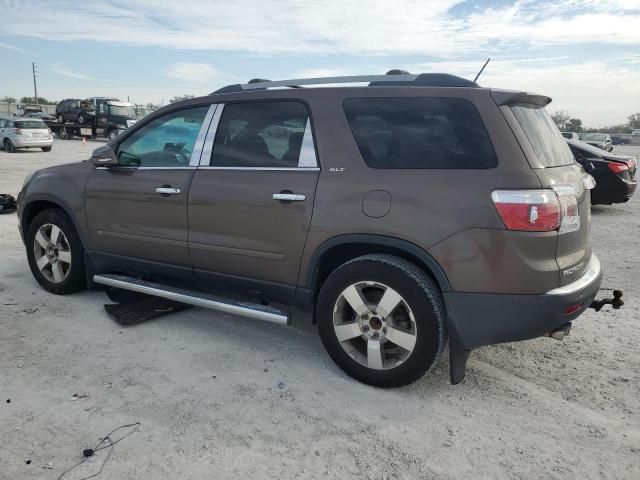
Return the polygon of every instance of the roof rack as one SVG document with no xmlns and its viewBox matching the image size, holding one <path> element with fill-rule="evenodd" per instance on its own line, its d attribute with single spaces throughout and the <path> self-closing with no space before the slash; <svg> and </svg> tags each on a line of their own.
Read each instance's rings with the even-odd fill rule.
<svg viewBox="0 0 640 480">
<path fill-rule="evenodd" d="M 340 76 L 336 77 L 327 77 L 273 81 L 258 79 L 253 79 L 249 83 L 229 85 L 219 89 L 210 94 L 216 94 L 260 90 L 272 88 L 299 88 L 306 85 L 348 84 L 357 83 L 368 83 L 368 86 L 423 86 L 446 87 L 480 87 L 476 83 L 458 76 L 442 73 L 434 73 L 412 74 L 397 70 L 391 70 L 385 75 Z"/>
</svg>

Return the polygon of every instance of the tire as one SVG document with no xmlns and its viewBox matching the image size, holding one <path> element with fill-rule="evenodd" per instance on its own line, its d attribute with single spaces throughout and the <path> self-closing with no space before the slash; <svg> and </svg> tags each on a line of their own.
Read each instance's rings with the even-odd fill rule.
<svg viewBox="0 0 640 480">
<path fill-rule="evenodd" d="M 83 124 L 84 124 L 86 120 L 83 114 L 79 114 L 77 118 L 78 123 Z"/>
<path fill-rule="evenodd" d="M 32 220 L 27 229 L 25 239 L 28 260 L 31 271 L 38 283 L 46 290 L 54 294 L 63 295 L 80 291 L 86 289 L 86 283 L 84 265 L 84 252 L 77 232 L 71 220 L 61 209 L 49 209 L 40 213 Z M 58 233 L 54 228 L 59 229 Z"/>
<path fill-rule="evenodd" d="M 57 117 L 58 122 L 62 124 L 64 124 L 64 118 L 62 114 L 59 114 Z"/>
<path fill-rule="evenodd" d="M 7 153 L 15 153 L 16 151 L 16 149 L 11 140 L 7 138 L 7 139 L 4 140 L 4 148 Z"/>
<path fill-rule="evenodd" d="M 316 305 L 316 317 L 322 342 L 334 362 L 346 373 L 357 380 L 370 385 L 386 388 L 403 386 L 418 380 L 431 368 L 442 351 L 446 342 L 445 324 L 446 314 L 442 295 L 436 283 L 423 271 L 413 264 L 401 258 L 384 254 L 372 254 L 359 257 L 344 264 L 331 273 L 321 288 Z M 354 309 L 351 304 L 359 301 L 363 302 Z M 379 302 L 385 295 L 390 302 Z"/>
<path fill-rule="evenodd" d="M 46 147 L 41 147 L 42 151 L 45 152 L 50 152 L 52 149 L 52 147 L 50 146 Z"/>
</svg>

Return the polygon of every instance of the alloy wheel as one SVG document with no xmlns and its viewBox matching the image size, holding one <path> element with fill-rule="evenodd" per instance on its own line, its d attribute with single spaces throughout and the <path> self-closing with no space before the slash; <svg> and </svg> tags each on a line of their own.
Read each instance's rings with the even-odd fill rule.
<svg viewBox="0 0 640 480">
<path fill-rule="evenodd" d="M 42 274 L 49 282 L 56 283 L 62 283 L 67 277 L 71 269 L 72 256 L 70 246 L 67 238 L 64 232 L 56 225 L 48 223 L 41 226 L 36 233 L 34 240 L 34 256 L 37 267 Z"/>
<path fill-rule="evenodd" d="M 360 364 L 372 369 L 383 370 L 394 368 L 406 361 L 413 351 L 417 341 L 417 327 L 414 315 L 408 303 L 399 293 L 390 287 L 379 282 L 365 281 L 349 285 L 338 297 L 333 310 L 333 325 L 336 336 L 345 352 Z"/>
</svg>

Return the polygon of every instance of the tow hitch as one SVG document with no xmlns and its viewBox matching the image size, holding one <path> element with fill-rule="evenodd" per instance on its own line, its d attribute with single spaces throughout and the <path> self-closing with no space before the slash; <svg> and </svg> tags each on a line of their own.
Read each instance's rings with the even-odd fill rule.
<svg viewBox="0 0 640 480">
<path fill-rule="evenodd" d="M 593 300 L 589 307 L 589 308 L 593 308 L 598 313 L 604 306 L 609 304 L 615 309 L 620 309 L 624 305 L 624 301 L 622 300 L 623 292 L 620 290 L 613 290 L 613 298 L 606 298 L 599 300 Z"/>
</svg>

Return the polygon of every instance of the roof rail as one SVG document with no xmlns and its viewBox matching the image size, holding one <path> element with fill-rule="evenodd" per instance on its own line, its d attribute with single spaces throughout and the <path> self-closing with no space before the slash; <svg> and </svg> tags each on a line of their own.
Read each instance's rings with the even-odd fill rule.
<svg viewBox="0 0 640 480">
<path fill-rule="evenodd" d="M 223 87 L 211 93 L 216 94 L 268 89 L 281 87 L 298 88 L 305 85 L 346 84 L 359 83 L 368 83 L 368 86 L 425 86 L 448 87 L 479 87 L 476 83 L 466 79 L 449 74 L 439 73 L 411 74 L 392 70 L 388 75 L 373 75 L 326 77 L 272 81 L 257 81 L 253 80 L 246 84 L 236 84 Z"/>
</svg>

